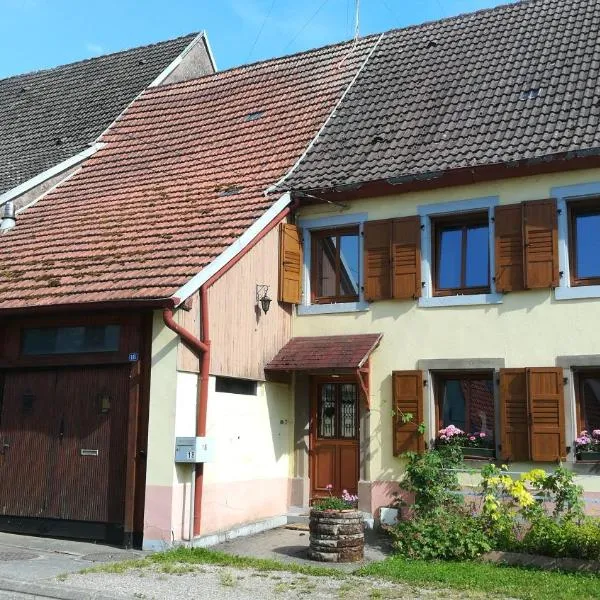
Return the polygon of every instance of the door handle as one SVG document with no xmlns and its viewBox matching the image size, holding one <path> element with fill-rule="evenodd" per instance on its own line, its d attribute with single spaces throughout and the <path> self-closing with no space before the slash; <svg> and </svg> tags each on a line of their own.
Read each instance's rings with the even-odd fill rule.
<svg viewBox="0 0 600 600">
<path fill-rule="evenodd" d="M 5 455 L 7 450 L 10 446 L 10 444 L 7 439 L 3 439 L 2 442 L 0 449 L 0 454 Z"/>
</svg>

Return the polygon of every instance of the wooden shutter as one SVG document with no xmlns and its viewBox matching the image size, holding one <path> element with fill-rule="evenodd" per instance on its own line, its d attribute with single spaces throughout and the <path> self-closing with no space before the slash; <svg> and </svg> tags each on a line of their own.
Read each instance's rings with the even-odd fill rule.
<svg viewBox="0 0 600 600">
<path fill-rule="evenodd" d="M 364 294 L 367 301 L 383 300 L 391 298 L 391 274 L 390 265 L 391 221 L 386 220 L 382 221 L 369 221 L 364 224 L 364 283 L 365 287 Z"/>
<path fill-rule="evenodd" d="M 392 226 L 392 294 L 394 299 L 414 299 L 421 296 L 421 226 L 419 216 L 413 216 L 394 220 Z"/>
<path fill-rule="evenodd" d="M 423 422 L 424 417 L 423 404 L 423 378 L 422 371 L 396 371 L 392 373 L 393 397 L 394 456 L 397 456 L 408 451 L 423 452 L 425 448 L 424 436 L 418 432 L 419 425 Z M 403 422 L 402 415 L 410 414 L 414 416 L 409 422 Z"/>
<path fill-rule="evenodd" d="M 526 369 L 500 369 L 500 414 L 501 436 L 501 454 L 504 459 L 516 461 L 529 459 L 529 426 Z"/>
<path fill-rule="evenodd" d="M 530 421 L 530 443 L 532 460 L 537 461 L 552 462 L 566 457 L 563 384 L 563 372 L 561 368 L 529 368 L 527 374 Z"/>
<path fill-rule="evenodd" d="M 302 253 L 301 232 L 294 224 L 282 223 L 280 226 L 280 250 L 279 281 L 279 301 L 288 303 L 299 304 L 301 300 L 303 254 Z"/>
<path fill-rule="evenodd" d="M 499 206 L 495 208 L 495 275 L 496 291 L 501 292 L 524 290 L 523 230 L 523 212 L 522 203 L 512 205 Z"/>
<path fill-rule="evenodd" d="M 559 283 L 558 248 L 557 212 L 555 199 L 523 202 L 525 285 L 529 289 L 556 287 Z"/>
</svg>

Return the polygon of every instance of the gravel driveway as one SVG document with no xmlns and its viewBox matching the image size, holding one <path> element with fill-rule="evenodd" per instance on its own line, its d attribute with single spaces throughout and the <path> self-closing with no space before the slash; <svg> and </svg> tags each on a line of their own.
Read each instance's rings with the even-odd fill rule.
<svg viewBox="0 0 600 600">
<path fill-rule="evenodd" d="M 339 578 L 307 576 L 283 572 L 269 572 L 204 565 L 200 566 L 173 565 L 169 574 L 159 571 L 156 567 L 132 570 L 122 574 L 96 573 L 70 575 L 60 583 L 67 589 L 71 586 L 90 591 L 99 591 L 117 598 L 169 600 L 191 599 L 254 600 L 281 600 L 311 598 L 343 600 L 392 599 L 432 599 L 485 598 L 485 595 L 476 595 L 465 592 L 451 592 L 444 590 L 425 590 L 368 578 L 349 576 Z"/>
</svg>

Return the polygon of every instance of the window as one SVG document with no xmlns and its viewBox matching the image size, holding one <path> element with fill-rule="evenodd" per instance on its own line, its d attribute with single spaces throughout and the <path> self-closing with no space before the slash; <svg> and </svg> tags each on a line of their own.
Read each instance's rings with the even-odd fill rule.
<svg viewBox="0 0 600 600">
<path fill-rule="evenodd" d="M 216 392 L 245 395 L 250 395 L 255 396 L 257 393 L 257 381 L 236 378 L 220 377 L 216 377 L 215 388 Z"/>
<path fill-rule="evenodd" d="M 489 445 L 493 446 L 495 423 L 495 407 L 493 378 L 492 373 L 476 373 L 461 372 L 448 374 L 438 374 L 436 378 L 436 402 L 437 430 L 453 425 L 467 433 L 477 434 L 484 433 Z"/>
<path fill-rule="evenodd" d="M 313 303 L 320 304 L 351 302 L 356 302 L 359 298 L 359 243 L 360 239 L 358 226 L 352 227 L 311 232 L 312 243 L 311 254 L 311 298 Z"/>
<path fill-rule="evenodd" d="M 570 229 L 569 236 L 571 285 L 575 286 L 600 284 L 600 198 L 592 201 L 578 201 L 569 203 L 569 213 Z"/>
<path fill-rule="evenodd" d="M 486 293 L 490 291 L 489 227 L 487 212 L 474 214 L 439 218 L 433 219 L 432 253 L 434 257 L 434 295 L 439 296 Z"/>
<path fill-rule="evenodd" d="M 600 429 L 600 371 L 589 371 L 579 373 L 577 380 L 577 411 L 578 433 L 584 430 L 591 432 Z"/>
<path fill-rule="evenodd" d="M 322 439 L 356 439 L 358 430 L 358 391 L 356 383 L 324 383 L 319 386 L 317 421 L 317 438 Z"/>
<path fill-rule="evenodd" d="M 120 325 L 100 325 L 98 326 L 80 326 L 24 329 L 22 336 L 22 354 L 31 356 L 107 352 L 115 352 L 119 350 L 120 332 Z"/>
</svg>

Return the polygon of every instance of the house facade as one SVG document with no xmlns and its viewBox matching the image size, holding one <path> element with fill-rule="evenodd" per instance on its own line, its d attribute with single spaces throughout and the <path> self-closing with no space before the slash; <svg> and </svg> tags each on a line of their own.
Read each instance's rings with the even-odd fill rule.
<svg viewBox="0 0 600 600">
<path fill-rule="evenodd" d="M 442 428 L 452 425 L 483 437 L 488 458 L 509 462 L 512 472 L 567 463 L 584 487 L 588 511 L 595 512 L 600 492 L 597 463 L 578 460 L 573 444 L 579 430 L 597 428 L 600 355 L 594 335 L 600 268 L 598 258 L 600 182 L 597 83 L 599 7 L 592 1 L 531 0 L 147 89 L 99 139 L 100 147 L 66 180 L 22 209 L 0 239 L 0 373 L 3 393 L 0 426 L 0 482 L 0 529 L 109 540 L 156 550 L 175 543 L 204 544 L 286 523 L 288 512 L 302 512 L 329 487 L 359 494 L 359 506 L 371 519 L 392 502 L 405 467 L 403 453 L 432 447 Z M 466 494 L 477 484 L 477 475 L 463 474 Z M 469 458 L 473 469 L 485 463 Z"/>
<path fill-rule="evenodd" d="M 598 347 L 594 332 L 597 321 L 600 223 L 598 152 L 598 110 L 592 100 L 598 77 L 595 42 L 598 5 L 585 1 L 566 4 L 550 0 L 523 2 L 387 33 L 333 118 L 294 171 L 278 184 L 301 200 L 296 222 L 303 249 L 301 288 L 292 330 L 294 338 L 317 341 L 320 336 L 337 336 L 341 345 L 350 336 L 381 335 L 378 345 L 368 357 L 370 379 L 353 433 L 356 466 L 352 483 L 342 455 L 347 449 L 345 386 L 336 370 L 307 368 L 284 350 L 271 364 L 276 371 L 295 372 L 295 397 L 312 398 L 312 413 L 297 414 L 305 429 L 296 429 L 297 454 L 303 454 L 304 504 L 332 483 L 335 490 L 357 488 L 360 508 L 371 515 L 392 502 L 404 469 L 403 453 L 432 447 L 450 424 L 485 441 L 482 454 L 507 463 L 516 475 L 536 466 L 552 469 L 561 461 L 574 471 L 585 492 L 587 511 L 598 512 L 598 464 L 580 459 L 575 442 L 581 431 L 598 429 Z M 472 492 L 478 477 L 462 474 L 467 493 Z M 352 374 L 356 390 L 365 383 Z"/>
</svg>

